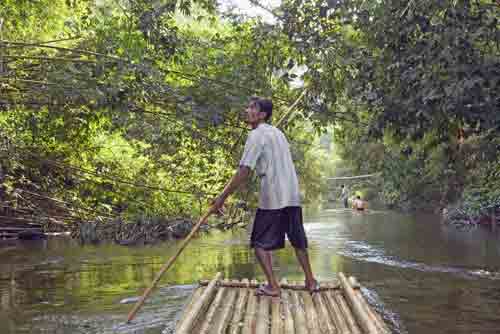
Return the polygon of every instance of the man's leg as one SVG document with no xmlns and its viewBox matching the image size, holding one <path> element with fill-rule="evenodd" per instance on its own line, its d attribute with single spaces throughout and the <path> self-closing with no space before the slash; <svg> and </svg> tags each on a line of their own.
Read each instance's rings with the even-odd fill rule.
<svg viewBox="0 0 500 334">
<path fill-rule="evenodd" d="M 262 248 L 256 247 L 255 252 L 257 258 L 263 270 L 269 285 L 270 291 L 271 293 L 275 293 L 279 292 L 280 288 L 279 284 L 278 284 L 272 269 L 272 260 L 271 251 L 267 251 Z"/>
<path fill-rule="evenodd" d="M 306 248 L 300 249 L 302 248 L 294 248 L 295 250 L 296 256 L 304 272 L 306 280 L 305 279 L 306 286 L 309 290 L 314 288 L 316 284 L 316 280 L 314 278 L 311 267 L 307 250 Z"/>
<path fill-rule="evenodd" d="M 296 256 L 304 272 L 306 288 L 311 292 L 316 289 L 317 283 L 313 275 L 307 250 L 308 244 L 307 239 L 303 225 L 302 209 L 299 207 L 289 207 L 287 210 L 289 227 L 288 228 L 288 237 L 295 250 Z"/>
</svg>

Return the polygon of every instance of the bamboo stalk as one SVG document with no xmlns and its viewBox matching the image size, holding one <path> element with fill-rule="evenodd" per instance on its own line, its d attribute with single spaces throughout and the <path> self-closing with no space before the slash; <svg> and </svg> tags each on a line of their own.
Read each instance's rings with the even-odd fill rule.
<svg viewBox="0 0 500 334">
<path fill-rule="evenodd" d="M 323 293 L 315 293 L 312 298 L 315 305 L 318 313 L 320 333 L 324 334 L 328 334 L 337 333 L 337 331 L 330 316 L 329 317 L 327 306 L 322 297 Z"/>
<path fill-rule="evenodd" d="M 300 297 L 298 292 L 292 290 L 288 293 L 291 295 L 292 308 L 293 310 L 292 314 L 295 315 L 295 327 L 296 333 L 301 334 L 305 334 L 309 333 L 306 323 L 305 313 L 303 308 L 301 304 Z"/>
<path fill-rule="evenodd" d="M 53 57 L 33 56 L 11 55 L 7 55 L 3 58 L 10 59 L 24 59 L 37 60 L 54 61 L 69 62 L 84 63 L 88 63 L 97 64 L 97 61 L 93 60 L 77 58 L 73 58 Z"/>
<path fill-rule="evenodd" d="M 244 307 L 246 306 L 249 294 L 249 288 L 239 289 L 239 294 L 234 314 L 232 319 L 231 324 L 230 334 L 238 334 L 243 324 L 242 321 L 244 318 Z M 244 284 L 249 285 L 247 278 L 241 281 Z"/>
<path fill-rule="evenodd" d="M 371 320 L 360 301 L 356 298 L 354 289 L 351 286 L 342 272 L 339 273 L 340 282 L 344 292 L 346 298 L 351 306 L 352 310 L 356 317 L 360 325 L 366 334 L 377 334 L 378 332 L 377 326 Z"/>
<path fill-rule="evenodd" d="M 292 314 L 290 309 L 291 305 L 291 298 L 288 290 L 282 290 L 281 293 L 281 297 L 282 305 L 284 320 L 284 334 L 294 334 L 295 332 L 295 328 L 293 319 Z M 280 285 L 287 284 L 287 280 L 283 278 Z"/>
<path fill-rule="evenodd" d="M 12 233 L 4 232 L 0 232 L 0 237 L 9 238 L 16 238 L 18 237 L 18 233 Z"/>
<path fill-rule="evenodd" d="M 257 303 L 257 299 L 254 293 L 254 291 L 250 290 L 249 295 L 247 307 L 245 317 L 244 325 L 242 330 L 242 334 L 254 334 L 256 329 L 256 315 Z M 257 284 L 257 281 L 253 280 L 252 281 L 253 284 Z"/>
<path fill-rule="evenodd" d="M 382 334 L 390 334 L 391 332 L 384 321 L 382 319 L 380 315 L 376 312 L 373 309 L 368 303 L 362 294 L 363 293 L 359 290 L 355 290 L 355 294 L 358 299 L 364 307 L 367 313 L 370 317 L 376 324 L 379 330 Z M 360 288 L 360 284 L 357 281 L 355 277 L 351 276 L 350 278 L 349 276 L 349 282 L 353 288 L 356 287 Z"/>
<path fill-rule="evenodd" d="M 219 271 L 198 300 L 193 304 L 190 314 L 186 315 L 183 322 L 179 326 L 175 334 L 190 334 L 192 330 L 196 324 L 201 314 L 210 303 L 212 300 L 213 296 L 217 289 L 217 283 L 222 275 Z"/>
<path fill-rule="evenodd" d="M 332 320 L 336 327 L 339 334 L 350 334 L 347 324 L 341 313 L 340 308 L 337 304 L 333 296 L 333 291 L 328 291 L 323 294 L 324 298 L 325 296 L 325 301 Z"/>
<path fill-rule="evenodd" d="M 42 228 L 24 228 L 6 227 L 0 227 L 0 231 L 11 231 L 15 232 L 28 231 L 37 231 L 42 232 Z"/>
<path fill-rule="evenodd" d="M 335 291 L 334 293 L 333 291 L 334 298 L 339 306 L 341 311 L 352 334 L 361 334 L 361 332 L 351 311 L 340 291 Z"/>
<path fill-rule="evenodd" d="M 271 301 L 271 297 L 265 296 L 261 296 L 257 298 L 259 303 L 258 304 L 258 310 L 256 328 L 256 334 L 268 334 L 269 332 L 269 312 Z"/>
<path fill-rule="evenodd" d="M 309 333 L 314 334 L 320 334 L 319 321 L 317 313 L 311 294 L 308 292 L 301 292 L 302 298 L 304 302 L 305 316 L 306 316 L 307 324 L 309 329 Z"/>
<path fill-rule="evenodd" d="M 308 291 L 304 284 L 295 284 L 285 283 L 281 282 L 280 285 L 281 289 L 287 289 L 300 291 L 305 290 L 303 291 Z M 219 286 L 238 288 L 243 288 L 247 286 L 243 283 L 239 282 L 221 282 Z M 340 289 L 340 285 L 338 283 L 334 283 L 330 286 L 325 286 L 321 285 L 319 290 L 322 291 Z M 209 280 L 200 280 L 198 285 L 205 286 L 209 284 Z M 251 288 L 255 288 L 259 287 L 259 284 L 255 283 L 250 283 L 249 286 Z"/>
<path fill-rule="evenodd" d="M 191 298 L 186 306 L 185 306 L 181 316 L 176 325 L 176 333 L 179 326 L 184 320 L 187 314 L 193 313 L 191 312 L 192 308 L 194 304 L 201 296 L 203 292 L 203 291 L 207 288 L 199 286 L 194 292 L 191 297 Z"/>
<path fill-rule="evenodd" d="M 301 93 L 297 99 L 295 101 L 283 114 L 280 120 L 277 122 L 275 126 L 278 127 L 279 127 L 281 123 L 285 120 L 288 115 L 291 115 L 295 107 L 306 93 L 307 91 L 306 87 Z"/>
<path fill-rule="evenodd" d="M 272 319 L 271 324 L 271 334 L 283 334 L 283 329 L 284 331 L 283 325 L 281 309 L 281 302 L 280 298 L 272 298 L 271 301 L 272 302 L 271 307 L 271 315 Z"/>
<path fill-rule="evenodd" d="M 202 224 L 205 223 L 211 213 L 211 209 L 209 209 L 193 228 L 187 237 L 183 241 L 181 245 L 175 255 L 169 259 L 169 261 L 163 265 L 160 271 L 157 275 L 148 289 L 146 289 L 144 293 L 131 311 L 128 315 L 127 320 L 127 324 L 131 321 L 142 305 L 159 281 L 164 272 L 168 270 L 173 264 L 177 258 L 181 253 Z M 212 282 L 217 280 L 221 277 L 222 273 L 217 273 L 216 277 Z M 213 285 L 215 286 L 215 282 Z"/>
<path fill-rule="evenodd" d="M 212 330 L 211 334 L 222 334 L 226 333 L 226 329 L 231 318 L 235 300 L 237 295 L 237 289 L 229 289 L 227 297 L 221 310 L 221 317 Z"/>
<path fill-rule="evenodd" d="M 219 307 L 221 303 L 226 291 L 226 287 L 221 287 L 220 289 L 219 287 L 216 296 L 214 300 L 210 305 L 210 307 L 208 311 L 205 316 L 204 321 L 199 332 L 199 334 L 208 334 L 209 331 L 215 321 L 215 318 L 218 313 L 219 309 Z"/>
<path fill-rule="evenodd" d="M 104 57 L 119 61 L 127 61 L 126 59 L 122 59 L 118 57 L 108 55 L 85 50 L 61 47 L 45 45 L 42 45 L 48 43 L 28 43 L 8 41 L 0 41 L 0 43 L 10 44 L 12 45 L 24 47 L 34 47 L 47 48 L 56 49 L 56 50 L 69 52 L 83 54 L 91 55 L 100 57 Z"/>
</svg>

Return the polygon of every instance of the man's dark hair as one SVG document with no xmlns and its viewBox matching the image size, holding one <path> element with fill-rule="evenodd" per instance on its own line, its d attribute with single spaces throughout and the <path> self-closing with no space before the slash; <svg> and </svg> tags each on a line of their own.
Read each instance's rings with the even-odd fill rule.
<svg viewBox="0 0 500 334">
<path fill-rule="evenodd" d="M 360 199 L 361 199 L 359 195 L 355 198 Z"/>
<path fill-rule="evenodd" d="M 268 122 L 272 115 L 273 104 L 271 100 L 258 97 L 251 97 L 250 100 L 251 103 L 255 103 L 258 107 L 260 112 L 265 112 L 266 114 L 265 121 Z"/>
</svg>

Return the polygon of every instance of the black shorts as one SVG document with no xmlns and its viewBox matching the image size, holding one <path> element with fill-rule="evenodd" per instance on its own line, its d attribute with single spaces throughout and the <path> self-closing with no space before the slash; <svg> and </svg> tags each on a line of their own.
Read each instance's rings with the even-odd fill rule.
<svg viewBox="0 0 500 334">
<path fill-rule="evenodd" d="M 255 218 L 251 238 L 250 246 L 253 248 L 261 248 L 267 250 L 272 250 L 284 248 L 285 244 L 285 233 L 293 247 L 301 249 L 305 249 L 308 245 L 307 240 L 303 226 L 302 207 L 286 207 L 281 209 L 271 210 L 258 209 Z"/>
</svg>

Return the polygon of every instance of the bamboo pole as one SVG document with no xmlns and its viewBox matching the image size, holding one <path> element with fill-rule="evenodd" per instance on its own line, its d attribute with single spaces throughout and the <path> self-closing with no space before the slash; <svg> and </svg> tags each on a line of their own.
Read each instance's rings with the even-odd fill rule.
<svg viewBox="0 0 500 334">
<path fill-rule="evenodd" d="M 333 296 L 333 291 L 328 291 L 323 294 L 325 298 L 326 304 L 330 314 L 330 316 L 339 334 L 350 334 L 347 324 L 341 313 L 340 308 L 337 304 Z"/>
<path fill-rule="evenodd" d="M 218 313 L 219 309 L 219 307 L 225 294 L 226 290 L 226 288 L 222 287 L 223 288 L 218 288 L 218 290 L 216 296 L 214 300 L 210 305 L 210 307 L 204 318 L 204 321 L 199 332 L 199 334 L 208 334 L 209 331 L 215 321 L 215 318 Z"/>
<path fill-rule="evenodd" d="M 322 297 L 323 293 L 315 293 L 312 298 L 315 305 L 318 313 L 320 333 L 324 334 L 328 334 L 337 333 L 337 331 L 330 316 L 329 316 L 327 308 L 325 302 Z"/>
<path fill-rule="evenodd" d="M 290 115 L 292 115 L 292 113 L 295 107 L 306 93 L 307 91 L 306 87 L 301 93 L 299 96 L 291 106 L 284 112 L 282 117 L 281 118 L 275 125 L 275 127 L 279 127 L 284 120 Z"/>
<path fill-rule="evenodd" d="M 359 289 L 355 289 L 355 294 L 358 299 L 364 307 L 367 313 L 377 326 L 379 330 L 382 334 L 390 334 L 391 332 L 384 321 L 382 319 L 378 313 L 374 311 L 372 307 L 371 307 L 363 296 L 361 291 Z M 351 276 L 350 278 L 349 276 L 349 282 L 353 288 L 356 287 L 360 288 L 360 286 L 355 277 Z"/>
<path fill-rule="evenodd" d="M 491 213 L 491 223 L 492 231 L 495 232 L 496 232 L 497 228 L 496 219 L 495 209 L 493 208 L 492 208 Z"/>
<path fill-rule="evenodd" d="M 301 291 L 308 291 L 304 284 L 297 284 L 285 283 L 281 282 L 280 285 L 281 289 L 287 289 Z M 239 282 L 220 282 L 219 286 L 224 287 L 242 288 L 246 287 L 245 283 Z M 338 283 L 334 283 L 329 286 L 325 286 L 321 285 L 319 290 L 322 291 L 340 289 L 340 285 Z M 208 285 L 210 281 L 206 280 L 200 280 L 198 285 L 204 286 Z M 259 284 L 255 283 L 250 283 L 249 286 L 251 288 L 255 288 L 259 287 Z"/>
<path fill-rule="evenodd" d="M 335 291 L 334 293 L 333 291 L 333 296 L 342 313 L 347 324 L 350 329 L 351 334 L 361 334 L 361 332 L 351 311 L 340 291 Z"/>
<path fill-rule="evenodd" d="M 239 296 L 236 305 L 235 311 L 232 319 L 231 324 L 230 334 L 237 334 L 240 332 L 240 328 L 243 324 L 242 321 L 244 318 L 244 310 L 247 303 L 248 298 L 249 294 L 249 288 L 239 289 Z M 241 281 L 244 284 L 249 285 L 247 278 Z"/>
<path fill-rule="evenodd" d="M 192 308 L 194 304 L 201 296 L 203 292 L 206 288 L 201 286 L 196 289 L 192 295 L 190 300 L 186 306 L 185 306 L 181 316 L 176 325 L 176 333 L 180 324 L 183 323 L 185 318 L 187 314 L 191 314 L 192 312 Z"/>
<path fill-rule="evenodd" d="M 298 292 L 291 290 L 293 291 L 290 291 L 293 312 L 292 313 L 295 317 L 295 329 L 297 334 L 308 334 L 309 332 L 306 323 L 305 313 L 303 308 L 301 304 L 300 297 Z"/>
<path fill-rule="evenodd" d="M 295 332 L 295 328 L 293 319 L 292 314 L 290 308 L 291 298 L 288 290 L 282 290 L 281 293 L 281 297 L 282 305 L 284 320 L 284 334 L 294 334 Z M 286 279 L 283 278 L 281 282 L 282 285 L 287 283 Z"/>
<path fill-rule="evenodd" d="M 217 283 L 223 273 L 218 272 L 212 281 L 197 301 L 193 305 L 190 314 L 186 315 L 183 322 L 179 326 L 175 334 L 190 334 L 198 319 L 200 315 L 204 310 L 208 306 L 212 300 L 214 294 L 217 289 Z"/>
<path fill-rule="evenodd" d="M 229 289 L 227 297 L 221 310 L 221 317 L 212 330 L 211 334 L 222 334 L 226 333 L 226 329 L 231 318 L 235 300 L 237 295 L 237 290 L 233 288 L 234 289 Z"/>
<path fill-rule="evenodd" d="M 327 180 L 347 180 L 356 179 L 373 177 L 382 174 L 379 172 L 375 173 L 369 174 L 354 176 L 336 177 L 327 178 Z"/>
<path fill-rule="evenodd" d="M 82 63 L 86 63 L 97 64 L 96 60 L 85 59 L 79 58 L 74 58 L 52 57 L 34 56 L 12 55 L 7 55 L 9 56 L 4 56 L 4 58 L 9 59 L 18 59 L 37 60 L 52 61 L 69 62 Z"/>
<path fill-rule="evenodd" d="M 257 303 L 257 299 L 255 295 L 253 290 L 249 290 L 249 296 L 246 310 L 245 319 L 242 331 L 242 334 L 254 334 L 256 329 L 256 317 Z M 253 280 L 251 282 L 257 284 L 257 281 Z"/>
<path fill-rule="evenodd" d="M 268 334 L 269 332 L 269 323 L 270 325 L 269 317 L 269 313 L 271 301 L 271 297 L 267 296 L 261 296 L 257 298 L 259 303 L 258 304 L 258 308 L 256 328 L 256 334 Z"/>
<path fill-rule="evenodd" d="M 271 307 L 271 318 L 272 316 L 271 325 L 271 334 L 283 334 L 283 329 L 284 331 L 283 325 L 281 307 L 281 302 L 280 298 L 272 298 L 271 301 L 272 302 Z"/>
<path fill-rule="evenodd" d="M 319 321 L 317 312 L 311 295 L 310 292 L 301 292 L 302 298 L 304 302 L 304 306 L 307 323 L 309 329 L 309 333 L 314 334 L 320 334 Z"/>
<path fill-rule="evenodd" d="M 377 334 L 378 332 L 377 326 L 371 320 L 360 301 L 356 298 L 354 289 L 351 286 L 342 272 L 339 273 L 340 282 L 344 292 L 346 298 L 351 306 L 352 310 L 356 317 L 360 325 L 363 329 L 366 334 Z"/>
<path fill-rule="evenodd" d="M 187 237 L 184 239 L 175 255 L 169 259 L 169 262 L 165 263 L 153 281 L 150 287 L 146 289 L 142 296 L 128 315 L 127 320 L 128 324 L 134 317 L 146 299 L 155 287 L 161 278 L 165 271 L 167 271 L 173 264 L 177 258 L 181 253 L 187 245 L 191 239 L 198 230 L 201 225 L 205 223 L 212 212 L 212 209 L 209 209 L 193 228 Z M 219 277 L 222 275 L 218 273 L 215 277 Z"/>
</svg>

